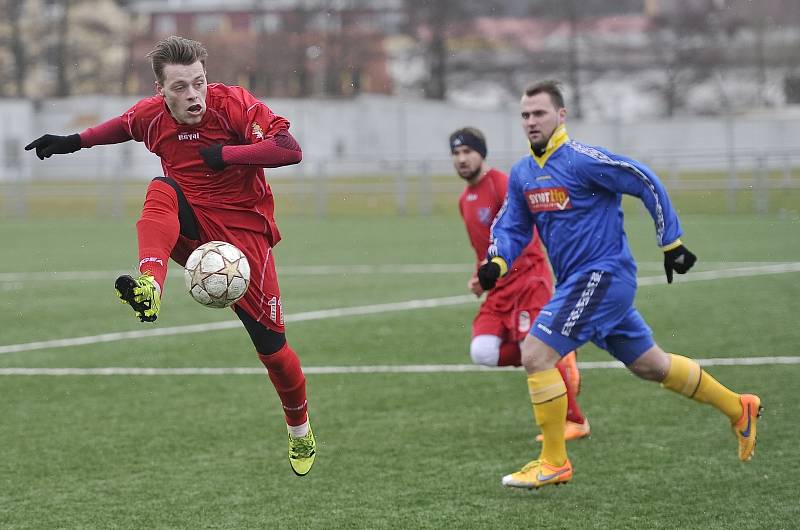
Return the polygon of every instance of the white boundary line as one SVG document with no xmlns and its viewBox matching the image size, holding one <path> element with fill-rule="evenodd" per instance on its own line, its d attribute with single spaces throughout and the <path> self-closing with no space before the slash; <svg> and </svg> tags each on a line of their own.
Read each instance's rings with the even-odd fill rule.
<svg viewBox="0 0 800 530">
<path fill-rule="evenodd" d="M 108 376 L 119 375 L 156 376 L 160 375 L 177 376 L 202 375 L 258 375 L 263 376 L 265 372 L 263 368 L 238 367 L 193 367 L 171 368 L 135 367 L 99 367 L 97 368 L 0 368 L 0 376 Z M 474 365 L 385 365 L 363 366 L 336 366 L 304 367 L 303 372 L 308 375 L 400 373 L 437 373 L 503 371 L 521 371 L 521 368 L 508 367 L 496 368 Z M 773 357 L 722 358 L 696 359 L 701 366 L 743 366 L 766 365 L 800 365 L 800 356 L 779 356 Z M 580 370 L 605 369 L 619 369 L 625 366 L 618 361 L 606 362 L 578 362 Z"/>
<path fill-rule="evenodd" d="M 49 348 L 55 348 L 85 345 L 131 339 L 160 336 L 168 336 L 240 328 L 243 324 L 238 320 L 231 320 L 200 324 L 148 329 L 136 331 L 118 332 L 97 335 L 63 339 L 58 339 L 19 344 L 0 346 L 0 354 L 7 354 Z M 286 322 L 298 322 L 348 316 L 368 315 L 394 311 L 399 311 L 428 308 L 432 308 L 478 302 L 474 295 L 460 295 L 451 297 L 416 300 L 390 303 L 312 311 L 288 315 L 284 318 Z"/>
<path fill-rule="evenodd" d="M 8 354 L 43 349 L 85 345 L 146 337 L 167 336 L 238 328 L 242 324 L 237 320 L 190 325 L 149 329 L 136 331 L 120 332 L 64 339 L 58 339 L 0 346 L 0 354 Z M 286 315 L 285 322 L 299 322 L 347 316 L 369 315 L 390 312 L 458 305 L 478 302 L 472 294 L 447 297 L 329 309 Z M 679 278 L 679 283 L 796 272 L 800 272 L 800 262 L 696 272 Z M 663 275 L 641 277 L 637 279 L 639 286 L 666 285 Z"/>
<path fill-rule="evenodd" d="M 457 263 L 455 264 L 406 264 L 364 265 L 329 265 L 278 267 L 278 276 L 306 276 L 360 274 L 425 274 L 448 273 L 468 273 L 475 268 L 469 264 Z M 129 274 L 131 271 L 87 271 L 20 272 L 0 272 L 0 283 L 18 283 L 44 281 L 80 281 L 111 280 L 123 274 Z M 792 265 L 796 262 L 730 262 L 722 261 L 708 262 L 702 261 L 703 266 L 719 269 Z M 661 262 L 642 261 L 636 263 L 641 269 L 656 270 L 663 266 Z M 183 276 L 183 270 L 174 267 L 169 273 L 169 277 Z"/>
<path fill-rule="evenodd" d="M 279 267 L 277 271 L 279 276 L 303 276 L 357 274 L 421 274 L 444 273 L 468 273 L 474 268 L 469 264 L 461 263 L 457 264 L 426 264 L 382 265 L 331 265 Z M 0 283 L 16 283 L 34 281 L 112 280 L 123 274 L 130 274 L 131 271 L 107 271 L 64 271 L 42 272 L 8 272 L 0 273 Z M 169 277 L 183 276 L 183 270 L 179 266 L 169 271 Z"/>
</svg>

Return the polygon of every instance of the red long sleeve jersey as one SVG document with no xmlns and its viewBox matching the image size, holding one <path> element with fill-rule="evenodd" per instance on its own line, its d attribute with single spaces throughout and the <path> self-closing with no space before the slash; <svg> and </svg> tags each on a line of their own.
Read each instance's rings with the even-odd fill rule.
<svg viewBox="0 0 800 530">
<path fill-rule="evenodd" d="M 490 228 L 506 197 L 508 182 L 507 174 L 491 168 L 477 184 L 466 186 L 459 199 L 459 210 L 464 221 L 471 244 L 475 252 L 478 264 L 487 257 L 487 250 L 490 244 Z M 499 280 L 496 286 L 490 293 L 487 303 L 493 303 L 499 307 L 505 305 L 500 299 L 514 299 L 515 283 L 530 275 L 538 277 L 552 289 L 552 275 L 538 236 L 534 228 L 533 238 L 530 243 L 513 263 L 508 274 Z"/>
<path fill-rule="evenodd" d="M 112 143 L 131 139 L 143 142 L 147 149 L 160 158 L 164 174 L 177 182 L 194 210 L 202 229 L 213 225 L 225 229 L 241 229 L 264 233 L 273 247 L 280 239 L 280 234 L 274 219 L 274 199 L 261 167 L 244 165 L 231 165 L 218 172 L 206 166 L 199 153 L 200 149 L 214 144 L 231 145 L 252 144 L 274 136 L 277 132 L 289 129 L 289 123 L 285 118 L 275 115 L 270 108 L 243 88 L 216 83 L 209 84 L 206 97 L 207 109 L 200 123 L 195 125 L 180 124 L 173 118 L 161 95 L 142 99 L 119 117 L 121 128 L 130 138 L 116 138 L 106 135 L 101 143 Z M 85 136 L 92 137 L 92 128 L 81 134 L 82 142 Z"/>
</svg>

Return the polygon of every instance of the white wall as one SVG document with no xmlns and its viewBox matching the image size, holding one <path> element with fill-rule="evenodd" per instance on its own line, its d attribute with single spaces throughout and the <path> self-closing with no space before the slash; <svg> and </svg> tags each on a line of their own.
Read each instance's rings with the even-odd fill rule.
<svg viewBox="0 0 800 530">
<path fill-rule="evenodd" d="M 454 129 L 467 125 L 477 126 L 488 136 L 489 162 L 504 170 L 528 150 L 515 107 L 493 111 L 464 108 L 445 103 L 365 95 L 355 100 L 308 100 L 278 99 L 266 101 L 275 112 L 288 118 L 292 124 L 291 130 L 303 148 L 305 161 L 299 166 L 270 171 L 274 178 L 299 174 L 314 175 L 321 172 L 327 175 L 393 171 L 400 162 L 409 164 L 412 171 L 416 163 L 425 162 L 432 171 L 450 172 L 447 138 Z M 646 121 L 626 124 L 569 122 L 569 133 L 575 139 L 604 146 L 662 168 L 676 165 L 683 169 L 726 169 L 734 156 L 738 170 L 754 167 L 761 152 L 767 164 L 800 166 L 800 114 L 785 109 L 768 115 L 740 116 L 730 119 L 701 117 Z M 77 132 L 121 113 L 134 103 L 135 99 L 112 97 L 83 96 L 66 99 L 47 100 L 36 106 L 23 100 L 0 100 L 0 181 L 39 179 L 87 180 L 149 179 L 161 172 L 157 158 L 135 142 L 84 150 L 69 156 L 56 156 L 41 162 L 31 153 L 20 152 L 23 145 L 43 133 L 66 134 Z"/>
</svg>

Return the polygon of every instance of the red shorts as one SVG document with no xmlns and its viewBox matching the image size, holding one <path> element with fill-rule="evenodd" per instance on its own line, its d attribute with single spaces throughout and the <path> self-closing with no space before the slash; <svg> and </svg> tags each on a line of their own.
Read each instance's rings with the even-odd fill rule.
<svg viewBox="0 0 800 530">
<path fill-rule="evenodd" d="M 522 341 L 529 332 L 532 324 L 541 309 L 550 299 L 552 295 L 552 284 L 537 276 L 529 275 L 508 285 L 501 291 L 491 291 L 481 306 L 473 322 L 472 329 L 472 337 L 479 335 L 492 335 L 500 337 L 504 341 Z"/>
<path fill-rule="evenodd" d="M 266 235 L 252 231 L 224 229 L 219 231 L 208 229 L 201 227 L 202 241 L 195 241 L 180 235 L 171 255 L 171 259 L 184 267 L 190 253 L 205 241 L 219 240 L 228 242 L 239 248 L 247 257 L 251 271 L 249 287 L 244 297 L 235 304 L 258 322 L 272 330 L 281 333 L 285 333 L 284 316 L 281 303 L 280 292 L 272 250 Z"/>
</svg>

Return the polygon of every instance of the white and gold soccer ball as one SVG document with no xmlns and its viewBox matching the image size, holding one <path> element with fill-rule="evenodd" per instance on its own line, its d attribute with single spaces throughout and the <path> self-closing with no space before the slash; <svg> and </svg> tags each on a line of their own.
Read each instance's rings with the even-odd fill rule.
<svg viewBox="0 0 800 530">
<path fill-rule="evenodd" d="M 221 241 L 211 241 L 201 245 L 191 253 L 187 260 L 185 268 L 185 283 L 190 294 L 196 301 L 205 306 L 215 308 L 228 307 L 242 298 L 246 292 L 250 281 L 250 267 L 246 256 L 235 246 L 229 243 Z"/>
</svg>

